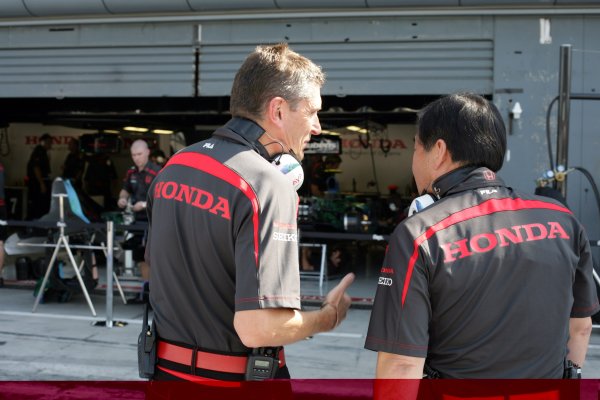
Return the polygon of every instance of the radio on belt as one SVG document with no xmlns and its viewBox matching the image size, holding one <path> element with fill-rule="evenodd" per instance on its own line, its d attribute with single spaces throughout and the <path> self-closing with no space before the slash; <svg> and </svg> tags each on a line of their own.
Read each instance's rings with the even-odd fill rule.
<svg viewBox="0 0 600 400">
<path fill-rule="evenodd" d="M 257 381 L 274 378 L 279 368 L 278 349 L 276 348 L 258 348 L 253 350 L 252 354 L 249 354 L 245 379 Z"/>
</svg>

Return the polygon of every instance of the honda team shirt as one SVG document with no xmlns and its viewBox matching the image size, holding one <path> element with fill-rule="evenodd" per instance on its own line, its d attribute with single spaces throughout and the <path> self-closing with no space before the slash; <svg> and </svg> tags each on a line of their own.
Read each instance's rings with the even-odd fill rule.
<svg viewBox="0 0 600 400">
<path fill-rule="evenodd" d="M 275 308 L 300 309 L 300 289 L 296 216 L 298 203 L 297 195 L 290 181 L 258 152 L 257 144 L 244 138 L 257 137 L 265 131 L 252 121 L 234 118 L 209 139 L 190 146 L 174 155 L 154 180 L 149 190 L 148 205 L 150 220 L 150 236 L 146 254 L 151 263 L 150 295 L 159 337 L 208 350 L 229 353 L 246 353 L 248 349 L 241 342 L 233 326 L 235 311 Z"/>
<path fill-rule="evenodd" d="M 489 169 L 468 167 L 450 172 L 433 183 L 434 191 L 442 198 L 429 207 L 400 223 L 391 236 L 379 279 L 365 347 L 371 350 L 425 358 L 430 366 L 449 378 L 562 378 L 564 360 L 566 356 L 570 317 L 589 317 L 600 309 L 592 277 L 592 260 L 589 243 L 583 228 L 566 207 L 550 198 L 521 195 L 509 188 Z"/>
</svg>

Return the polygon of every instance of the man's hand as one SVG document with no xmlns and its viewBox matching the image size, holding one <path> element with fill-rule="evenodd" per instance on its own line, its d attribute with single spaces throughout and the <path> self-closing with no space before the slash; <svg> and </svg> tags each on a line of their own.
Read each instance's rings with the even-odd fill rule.
<svg viewBox="0 0 600 400">
<path fill-rule="evenodd" d="M 132 210 L 135 212 L 143 211 L 146 207 L 146 202 L 144 201 L 138 201 L 133 205 Z"/>
<path fill-rule="evenodd" d="M 345 292 L 353 282 L 356 276 L 352 273 L 349 273 L 343 278 L 339 284 L 328 293 L 322 306 L 323 312 L 328 305 L 336 312 L 336 318 L 332 324 L 332 330 L 336 327 L 346 318 L 347 312 L 351 304 L 351 297 Z"/>
<path fill-rule="evenodd" d="M 342 280 L 326 297 L 324 306 L 321 310 L 309 311 L 302 311 L 284 308 L 259 309 L 236 311 L 234 317 L 234 327 L 244 345 L 251 348 L 270 346 L 280 346 L 296 342 L 317 333 L 329 331 L 339 324 L 345 317 L 351 301 L 349 296 L 345 292 L 354 279 L 354 274 L 348 274 Z"/>
<path fill-rule="evenodd" d="M 128 199 L 123 197 L 120 197 L 118 200 L 117 204 L 119 208 L 125 208 L 127 205 Z"/>
</svg>

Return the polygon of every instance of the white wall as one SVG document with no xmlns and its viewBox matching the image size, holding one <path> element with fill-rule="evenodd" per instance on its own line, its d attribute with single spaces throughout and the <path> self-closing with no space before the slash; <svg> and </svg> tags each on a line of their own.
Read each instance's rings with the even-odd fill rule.
<svg viewBox="0 0 600 400">
<path fill-rule="evenodd" d="M 27 164 L 32 151 L 37 144 L 42 134 L 49 133 L 53 138 L 53 145 L 49 153 L 51 165 L 51 178 L 62 175 L 61 168 L 68 153 L 68 144 L 71 138 L 77 138 L 86 133 L 94 133 L 98 131 L 49 125 L 19 123 L 21 124 L 12 124 L 6 129 L 7 135 L 6 140 L 0 140 L 0 160 L 5 167 L 5 186 L 23 186 L 27 171 Z M 117 178 L 113 183 L 113 190 L 116 194 L 120 190 L 121 182 L 127 168 L 133 165 L 128 148 L 122 148 L 118 154 L 111 154 L 111 159 L 117 172 Z M 160 147 L 168 156 L 169 152 L 169 135 L 156 135 Z M 124 143 L 128 143 L 137 138 L 133 135 L 127 135 Z"/>
<path fill-rule="evenodd" d="M 5 169 L 5 181 L 6 186 L 24 186 L 24 182 L 27 172 L 27 164 L 30 155 L 34 148 L 38 143 L 40 136 L 45 133 L 49 133 L 53 138 L 53 145 L 49 153 L 52 177 L 58 176 L 62 173 L 61 167 L 68 153 L 68 144 L 71 138 L 80 136 L 81 134 L 95 132 L 87 130 L 68 128 L 61 126 L 56 126 L 36 124 L 11 124 L 7 129 L 7 141 L 1 143 L 0 160 L 3 164 Z"/>
<path fill-rule="evenodd" d="M 400 193 L 404 193 L 405 187 L 411 183 L 412 177 L 411 166 L 415 125 L 388 125 L 384 131 L 372 133 L 369 148 L 364 148 L 358 140 L 358 134 L 342 135 L 342 163 L 339 168 L 343 171 L 337 176 L 342 191 L 349 192 L 353 190 L 353 178 L 356 182 L 356 191 L 361 192 L 376 192 L 376 188 L 367 184 L 374 179 L 370 150 L 372 149 L 381 194 L 388 194 L 387 185 L 394 184 L 398 186 Z M 52 178 L 60 175 L 63 162 L 68 153 L 68 142 L 73 137 L 78 137 L 85 133 L 95 133 L 96 131 L 38 124 L 11 124 L 8 128 L 8 145 L 1 143 L 0 160 L 4 164 L 6 177 L 6 186 L 23 186 L 28 159 L 40 136 L 46 132 L 53 136 L 53 146 L 49 153 L 51 162 Z M 118 192 L 125 170 L 132 164 L 128 149 L 122 149 L 120 153 L 111 156 L 118 176 L 112 188 Z M 390 150 L 386 155 L 381 149 L 380 138 L 391 144 Z M 166 142 L 168 148 L 168 136 L 159 137 L 160 142 Z M 10 154 L 3 154 L 10 147 Z M 364 141 L 366 136 L 362 135 Z"/>
</svg>

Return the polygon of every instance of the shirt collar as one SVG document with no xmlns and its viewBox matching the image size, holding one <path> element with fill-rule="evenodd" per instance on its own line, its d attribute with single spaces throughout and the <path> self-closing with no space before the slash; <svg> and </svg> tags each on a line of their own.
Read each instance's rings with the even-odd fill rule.
<svg viewBox="0 0 600 400">
<path fill-rule="evenodd" d="M 259 141 L 259 138 L 266 132 L 263 128 L 255 122 L 251 120 L 239 117 L 234 117 L 225 124 L 224 128 L 231 130 L 240 136 L 258 151 L 263 157 L 268 159 L 269 157 L 267 150 Z"/>
<path fill-rule="evenodd" d="M 451 171 L 437 178 L 432 185 L 433 194 L 438 199 L 457 192 L 488 186 L 505 186 L 504 182 L 492 171 L 486 167 L 464 166 Z"/>
</svg>

